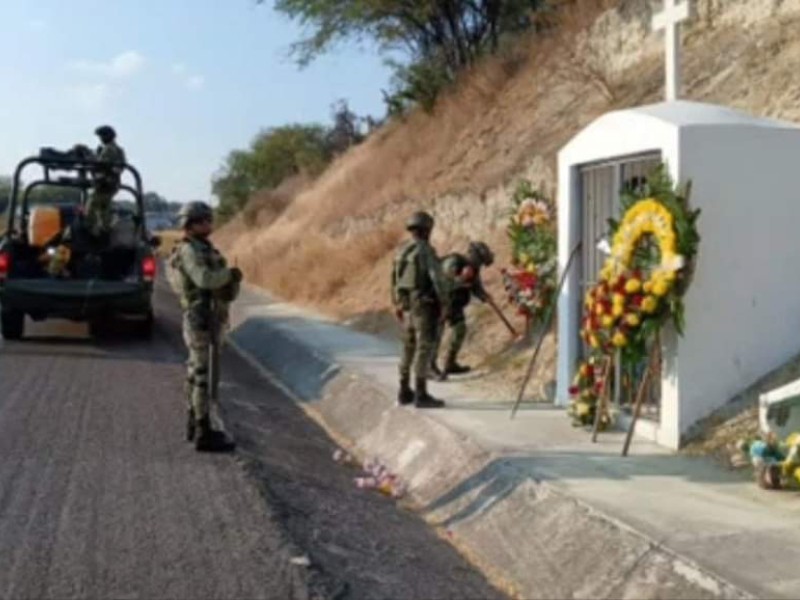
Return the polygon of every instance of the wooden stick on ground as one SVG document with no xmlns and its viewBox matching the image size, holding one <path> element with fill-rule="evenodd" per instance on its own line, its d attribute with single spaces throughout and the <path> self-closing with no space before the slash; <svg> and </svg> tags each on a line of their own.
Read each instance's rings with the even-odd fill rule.
<svg viewBox="0 0 800 600">
<path fill-rule="evenodd" d="M 650 350 L 647 367 L 638 390 L 633 409 L 633 414 L 631 422 L 628 429 L 621 456 L 625 457 L 628 455 L 629 449 L 638 419 L 640 415 L 642 405 L 646 392 L 649 391 L 659 353 L 658 348 L 660 341 L 657 336 L 652 349 Z"/>
<path fill-rule="evenodd" d="M 549 331 L 555 311 L 555 307 L 574 259 L 581 246 L 580 242 L 573 247 L 569 256 L 558 285 L 549 305 L 543 320 L 543 327 L 534 352 L 530 361 L 517 398 L 510 414 L 510 418 L 513 419 L 522 401 L 527 386 L 531 377 L 544 339 Z"/>
<path fill-rule="evenodd" d="M 591 441 L 596 443 L 603 412 L 607 403 L 606 401 L 608 388 L 608 382 L 610 378 L 611 370 L 613 369 L 614 361 L 613 356 L 608 356 L 605 361 L 602 372 L 602 386 L 601 391 L 597 399 L 595 409 L 595 416 Z"/>
</svg>

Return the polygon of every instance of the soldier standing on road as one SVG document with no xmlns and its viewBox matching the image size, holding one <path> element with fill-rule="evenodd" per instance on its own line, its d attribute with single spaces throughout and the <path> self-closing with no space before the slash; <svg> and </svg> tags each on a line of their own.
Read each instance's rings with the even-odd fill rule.
<svg viewBox="0 0 800 600">
<path fill-rule="evenodd" d="M 116 132 L 112 127 L 105 125 L 95 129 L 95 134 L 100 138 L 101 144 L 93 156 L 96 161 L 108 164 L 97 168 L 93 173 L 94 185 L 94 190 L 87 204 L 86 213 L 89 229 L 93 236 L 100 237 L 108 233 L 111 226 L 111 205 L 113 198 L 119 189 L 121 175 L 126 159 L 124 151 L 116 142 Z"/>
<path fill-rule="evenodd" d="M 447 295 L 447 289 L 436 253 L 429 240 L 434 223 L 433 218 L 426 212 L 417 212 L 407 221 L 406 228 L 413 237 L 397 251 L 394 261 L 391 281 L 393 302 L 395 313 L 403 328 L 403 351 L 400 367 L 400 389 L 397 402 L 402 405 L 414 403 L 417 408 L 441 408 L 445 403 L 429 395 L 427 391 L 427 377 L 439 323 Z M 413 393 L 409 385 L 413 365 L 415 376 L 415 387 Z"/>
<path fill-rule="evenodd" d="M 208 239 L 212 231 L 213 215 L 212 210 L 206 203 L 192 202 L 183 206 L 179 214 L 179 223 L 185 234 L 183 239 L 174 249 L 169 261 L 169 273 L 173 287 L 179 292 L 183 315 L 183 334 L 189 353 L 186 389 L 189 403 L 188 412 L 187 439 L 194 442 L 198 451 L 223 452 L 233 450 L 233 445 L 222 432 L 211 429 L 209 413 L 210 385 L 209 378 L 209 357 L 212 337 L 218 340 L 223 326 L 227 321 L 229 304 L 237 296 L 242 274 L 238 268 L 227 268 L 225 260 Z"/>
<path fill-rule="evenodd" d="M 466 256 L 458 253 L 449 254 L 442 261 L 442 269 L 450 291 L 448 304 L 445 308 L 445 322 L 451 331 L 449 347 L 443 369 L 439 370 L 436 361 L 444 332 L 444 327 L 439 328 L 431 369 L 442 381 L 450 374 L 461 374 L 469 372 L 471 368 L 458 363 L 457 358 L 466 337 L 467 331 L 465 309 L 473 296 L 484 303 L 489 301 L 490 297 L 483 284 L 480 274 L 481 268 L 491 266 L 494 261 L 494 255 L 489 247 L 482 241 L 470 242 Z"/>
</svg>

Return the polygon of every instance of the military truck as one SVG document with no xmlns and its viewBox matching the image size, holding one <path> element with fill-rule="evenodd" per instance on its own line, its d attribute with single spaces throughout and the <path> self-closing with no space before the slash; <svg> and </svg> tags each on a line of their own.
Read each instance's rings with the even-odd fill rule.
<svg viewBox="0 0 800 600">
<path fill-rule="evenodd" d="M 83 154 L 42 149 L 38 155 L 23 159 L 15 170 L 7 213 L 7 226 L 0 238 L 0 332 L 7 341 L 23 338 L 26 316 L 36 321 L 57 318 L 88 322 L 91 335 L 100 335 L 111 319 L 122 317 L 140 321 L 136 329 L 141 335 L 150 336 L 154 321 L 152 298 L 157 266 L 154 250 L 160 243 L 159 238 L 150 236 L 146 227 L 141 176 L 132 165 L 122 164 L 121 186 L 112 206 L 113 219 L 110 234 L 99 240 L 90 234 L 84 222 L 85 207 L 93 186 L 92 174 L 108 167 Z"/>
</svg>

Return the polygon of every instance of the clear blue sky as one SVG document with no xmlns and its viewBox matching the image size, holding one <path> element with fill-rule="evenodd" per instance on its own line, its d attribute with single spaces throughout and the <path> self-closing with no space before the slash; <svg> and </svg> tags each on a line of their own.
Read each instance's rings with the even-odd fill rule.
<svg viewBox="0 0 800 600">
<path fill-rule="evenodd" d="M 67 148 L 78 142 L 95 147 L 94 126 L 105 122 L 114 125 L 131 162 L 141 169 L 146 187 L 174 200 L 210 199 L 210 178 L 231 148 L 245 147 L 260 129 L 289 122 L 328 121 L 332 102 L 345 97 L 357 114 L 383 115 L 380 89 L 388 86 L 389 73 L 374 52 L 346 47 L 300 71 L 287 56 L 290 45 L 303 34 L 299 27 L 271 9 L 271 2 L 258 6 L 250 0 L 2 0 L 3 31 L 0 37 L 0 174 L 11 173 L 17 161 L 44 145 Z"/>
</svg>

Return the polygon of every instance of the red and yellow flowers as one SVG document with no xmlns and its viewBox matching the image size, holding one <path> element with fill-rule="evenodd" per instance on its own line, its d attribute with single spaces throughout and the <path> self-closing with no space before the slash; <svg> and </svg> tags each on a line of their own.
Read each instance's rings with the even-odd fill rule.
<svg viewBox="0 0 800 600">
<path fill-rule="evenodd" d="M 556 254 L 557 246 L 552 206 L 539 191 L 534 189 L 529 181 L 521 180 L 518 185 L 513 198 L 511 215 L 509 220 L 508 233 L 512 251 L 512 267 L 503 271 L 503 282 L 510 301 L 517 306 L 518 312 L 530 322 L 540 322 L 543 318 L 547 308 L 552 303 L 556 285 L 557 258 Z"/>
<path fill-rule="evenodd" d="M 573 419 L 573 424 L 577 426 L 589 425 L 594 423 L 598 401 L 603 391 L 604 383 L 601 370 L 594 358 L 590 358 L 580 364 L 569 391 L 572 402 L 568 413 Z M 604 417 L 599 425 L 604 426 L 608 424 L 608 420 Z"/>
<path fill-rule="evenodd" d="M 584 305 L 585 311 L 581 334 L 584 341 L 593 348 L 607 354 L 618 348 L 626 348 L 647 318 L 666 308 L 664 298 L 672 292 L 677 274 L 684 266 L 685 260 L 677 251 L 677 238 L 673 215 L 667 207 L 655 198 L 646 198 L 637 202 L 626 212 L 613 237 L 611 254 L 601 270 L 598 283 L 586 295 Z M 634 257 L 639 246 L 646 241 L 655 245 L 658 255 L 657 260 L 636 269 Z"/>
<path fill-rule="evenodd" d="M 639 190 L 626 192 L 622 198 L 623 215 L 620 223 L 612 222 L 612 242 L 610 253 L 599 274 L 597 283 L 585 294 L 580 336 L 589 348 L 591 357 L 616 356 L 618 351 L 623 363 L 636 364 L 645 359 L 652 339 L 668 319 L 673 322 L 679 335 L 683 330 L 683 311 L 682 296 L 688 284 L 687 267 L 693 263 L 700 242 L 695 223 L 700 211 L 689 210 L 687 193 L 676 189 L 662 164 L 649 175 L 647 183 Z M 580 412 L 579 402 L 583 399 L 573 397 L 574 410 Z"/>
</svg>

